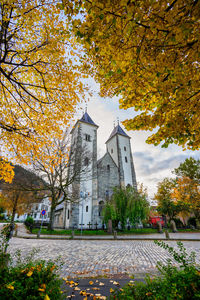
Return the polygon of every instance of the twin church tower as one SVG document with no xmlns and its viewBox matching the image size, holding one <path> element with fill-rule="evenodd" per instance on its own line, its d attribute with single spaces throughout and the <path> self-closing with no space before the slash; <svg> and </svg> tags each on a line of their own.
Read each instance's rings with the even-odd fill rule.
<svg viewBox="0 0 200 300">
<path fill-rule="evenodd" d="M 70 203 L 63 203 L 56 209 L 54 227 L 71 228 L 102 228 L 102 210 L 105 203 L 112 196 L 113 187 L 118 186 L 125 186 L 130 185 L 136 187 L 136 179 L 131 149 L 130 138 L 119 125 L 115 126 L 112 132 L 106 142 L 106 152 L 104 156 L 97 161 L 97 131 L 98 127 L 93 121 L 86 111 L 81 119 L 77 121 L 71 132 L 71 152 L 69 172 L 76 172 L 78 167 L 79 171 L 75 181 L 72 184 L 69 189 L 74 200 Z"/>
</svg>

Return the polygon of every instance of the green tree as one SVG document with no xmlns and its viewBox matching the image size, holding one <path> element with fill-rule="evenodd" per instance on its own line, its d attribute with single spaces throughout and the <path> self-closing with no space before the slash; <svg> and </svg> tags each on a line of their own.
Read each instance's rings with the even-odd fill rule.
<svg viewBox="0 0 200 300">
<path fill-rule="evenodd" d="M 123 231 L 124 230 L 128 219 L 130 224 L 134 226 L 138 223 L 146 219 L 149 210 L 149 206 L 148 202 L 146 198 L 146 194 L 141 190 L 137 191 L 134 187 L 129 186 L 126 188 L 114 187 L 113 192 L 112 199 L 107 202 L 103 211 L 104 220 L 107 225 L 109 219 L 111 219 L 113 224 L 114 228 L 118 228 L 119 222 Z"/>
<path fill-rule="evenodd" d="M 174 173 L 179 177 L 187 177 L 197 182 L 198 183 L 200 183 L 200 160 L 195 160 L 194 158 L 190 157 L 191 158 L 187 158 L 183 163 L 181 163 L 179 167 L 174 169 L 173 173 Z"/>
<path fill-rule="evenodd" d="M 178 215 L 178 214 L 182 209 L 181 205 L 180 204 L 175 202 L 172 196 L 176 184 L 176 180 L 169 178 L 165 178 L 162 182 L 158 183 L 158 188 L 157 192 L 154 197 L 154 199 L 158 201 L 158 205 L 157 209 L 159 213 L 168 217 L 169 221 L 170 221 Z"/>
</svg>

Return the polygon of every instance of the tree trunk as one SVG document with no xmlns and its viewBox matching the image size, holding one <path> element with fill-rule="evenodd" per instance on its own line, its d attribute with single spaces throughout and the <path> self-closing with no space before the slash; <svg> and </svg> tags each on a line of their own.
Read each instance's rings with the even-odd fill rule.
<svg viewBox="0 0 200 300">
<path fill-rule="evenodd" d="M 51 206 L 50 219 L 48 227 L 48 231 L 49 230 L 53 231 L 54 229 L 54 216 L 55 208 L 53 205 Z"/>
<path fill-rule="evenodd" d="M 14 224 L 14 220 L 17 208 L 18 198 L 19 200 L 19 194 L 16 194 L 14 201 L 14 203 L 12 213 L 10 225 L 9 224 L 8 230 L 6 234 L 6 242 L 4 250 L 5 254 L 7 252 L 7 248 L 9 243 L 9 240 L 12 238 L 14 230 L 15 225 Z"/>
</svg>

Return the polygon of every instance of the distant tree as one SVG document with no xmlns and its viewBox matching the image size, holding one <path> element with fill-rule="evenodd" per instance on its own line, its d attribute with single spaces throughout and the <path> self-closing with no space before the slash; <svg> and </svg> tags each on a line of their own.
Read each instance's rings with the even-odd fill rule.
<svg viewBox="0 0 200 300">
<path fill-rule="evenodd" d="M 103 97 L 120 95 L 120 108 L 125 109 L 132 107 L 139 113 L 123 123 L 128 130 L 154 130 L 152 135 L 146 141 L 155 145 L 162 143 L 165 148 L 171 143 L 176 143 L 184 148 L 193 149 L 199 149 L 200 143 L 200 120 L 199 116 L 200 106 L 199 98 L 200 94 L 199 84 L 200 76 L 199 68 L 200 26 L 199 18 L 200 0 L 167 0 L 157 1 L 143 0 L 137 1 L 115 0 L 111 1 L 103 0 L 90 1 L 86 0 L 79 1 L 71 0 L 65 0 L 64 4 L 67 16 L 71 19 L 73 30 L 78 40 L 84 45 L 85 53 L 83 60 L 84 68 L 100 83 L 101 93 Z"/>
<path fill-rule="evenodd" d="M 12 237 L 14 226 L 14 220 L 16 213 L 19 215 L 30 211 L 32 203 L 39 200 L 37 198 L 41 199 L 43 196 L 42 189 L 44 182 L 40 177 L 29 171 L 19 166 L 15 166 L 14 169 L 15 175 L 11 184 L 3 182 L 0 183 L 1 195 L 1 205 L 7 212 L 7 213 L 11 215 L 10 228 L 8 233 L 9 237 Z"/>
<path fill-rule="evenodd" d="M 146 219 L 149 210 L 149 206 L 148 202 L 146 198 L 146 194 L 142 189 L 138 191 L 133 187 L 129 186 L 125 188 L 117 187 L 113 188 L 113 194 L 110 201 L 109 199 L 105 206 L 103 211 L 104 219 L 105 223 L 108 223 L 108 220 L 111 219 L 113 223 L 114 228 L 117 228 L 120 222 L 121 229 L 124 230 L 128 219 L 130 224 L 135 226 L 138 223 Z"/>
<path fill-rule="evenodd" d="M 198 183 L 200 183 L 200 160 L 195 160 L 194 158 L 190 157 L 191 158 L 187 158 L 183 163 L 182 162 L 178 168 L 174 169 L 173 173 L 174 173 L 179 177 L 181 178 L 186 177 L 190 178 L 190 179 L 195 181 Z"/>
<path fill-rule="evenodd" d="M 191 179 L 188 177 L 183 177 L 179 178 L 172 194 L 173 199 L 176 199 L 177 203 L 181 203 L 184 207 L 183 210 L 189 213 L 193 213 L 195 216 L 197 225 L 200 229 L 200 190 L 199 185 L 196 181 L 196 180 Z"/>
<path fill-rule="evenodd" d="M 170 221 L 177 216 L 182 209 L 182 207 L 179 202 L 178 204 L 175 200 L 172 195 L 176 184 L 176 180 L 168 178 L 165 178 L 163 181 L 158 183 L 158 187 L 157 192 L 154 196 L 154 199 L 157 200 L 158 204 L 157 211 L 161 214 L 166 216 L 169 220 Z"/>
</svg>

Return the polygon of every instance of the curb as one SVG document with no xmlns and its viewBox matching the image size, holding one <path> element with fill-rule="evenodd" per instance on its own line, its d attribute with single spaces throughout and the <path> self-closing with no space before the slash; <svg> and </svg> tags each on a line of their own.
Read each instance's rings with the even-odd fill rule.
<svg viewBox="0 0 200 300">
<path fill-rule="evenodd" d="M 89 241 L 93 240 L 106 241 L 152 241 L 156 240 L 167 241 L 195 241 L 200 242 L 200 239 L 196 239 L 178 238 L 172 238 L 168 239 L 164 238 L 120 238 L 115 239 L 113 238 L 92 238 L 83 238 L 85 237 L 80 238 L 76 238 L 74 237 L 73 239 L 70 237 L 44 237 L 40 236 L 40 238 L 37 238 L 37 236 L 34 237 L 30 236 L 17 236 L 16 238 L 30 239 L 43 240 L 41 239 L 49 240 L 82 240 Z"/>
</svg>

